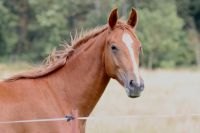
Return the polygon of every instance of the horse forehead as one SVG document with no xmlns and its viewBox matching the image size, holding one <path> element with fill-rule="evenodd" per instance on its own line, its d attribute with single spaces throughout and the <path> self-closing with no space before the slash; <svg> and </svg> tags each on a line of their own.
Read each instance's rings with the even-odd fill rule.
<svg viewBox="0 0 200 133">
<path fill-rule="evenodd" d="M 133 43 L 133 39 L 132 39 L 130 34 L 126 33 L 123 33 L 122 37 L 122 41 L 127 45 L 131 45 Z"/>
</svg>

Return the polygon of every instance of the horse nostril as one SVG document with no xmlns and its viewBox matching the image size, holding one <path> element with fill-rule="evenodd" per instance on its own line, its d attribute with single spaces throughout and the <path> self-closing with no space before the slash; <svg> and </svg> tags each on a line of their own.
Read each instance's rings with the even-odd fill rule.
<svg viewBox="0 0 200 133">
<path fill-rule="evenodd" d="M 132 80 L 131 79 L 129 83 L 130 87 L 134 87 L 134 81 Z"/>
<path fill-rule="evenodd" d="M 137 89 L 143 89 L 144 87 L 144 83 L 143 82 L 140 84 L 139 84 L 135 81 L 134 80 L 130 80 L 129 85 L 131 87 Z"/>
</svg>

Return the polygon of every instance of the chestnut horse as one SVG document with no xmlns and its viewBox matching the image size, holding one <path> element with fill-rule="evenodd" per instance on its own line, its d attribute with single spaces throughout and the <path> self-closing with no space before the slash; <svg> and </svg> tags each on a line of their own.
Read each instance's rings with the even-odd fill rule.
<svg viewBox="0 0 200 133">
<path fill-rule="evenodd" d="M 139 63 L 139 54 L 141 49 L 141 45 L 134 31 L 137 20 L 137 13 L 135 9 L 132 9 L 129 18 L 127 22 L 118 20 L 117 9 L 111 11 L 107 24 L 103 26 L 92 30 L 84 35 L 79 37 L 72 41 L 71 45 L 66 45 L 63 49 L 55 51 L 50 55 L 47 62 L 41 67 L 28 72 L 21 73 L 0 82 L 0 121 L 24 120 L 63 117 L 67 114 L 70 114 L 71 110 L 76 109 L 79 111 L 79 116 L 89 116 L 105 89 L 111 77 L 112 78 L 116 79 L 119 83 L 125 87 L 126 92 L 129 97 L 134 98 L 140 96 L 141 91 L 144 89 L 144 83 L 141 77 L 138 69 Z M 8 124 L 0 125 L 0 131 L 3 133 L 71 133 L 71 125 L 64 121 L 58 121 L 56 122 L 26 123 Z M 81 120 L 78 127 L 81 133 L 85 133 L 85 125 L 86 121 Z"/>
</svg>

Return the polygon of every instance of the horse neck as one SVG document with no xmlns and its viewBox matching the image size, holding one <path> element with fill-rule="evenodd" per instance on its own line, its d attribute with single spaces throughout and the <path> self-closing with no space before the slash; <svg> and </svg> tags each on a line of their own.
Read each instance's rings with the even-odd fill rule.
<svg viewBox="0 0 200 133">
<path fill-rule="evenodd" d="M 75 49 L 75 53 L 72 56 L 67 62 L 64 67 L 59 70 L 53 75 L 48 78 L 49 79 L 52 86 L 51 88 L 56 88 L 57 93 L 59 93 L 59 97 L 64 97 L 60 99 L 65 99 L 67 104 L 66 108 L 74 109 L 78 109 L 79 110 L 79 114 L 83 116 L 88 116 L 91 112 L 95 106 L 99 99 L 103 93 L 109 81 L 109 78 L 106 73 L 105 69 L 103 56 L 104 48 L 106 41 L 106 31 L 105 31 L 94 38 L 90 39 L 86 44 L 82 44 L 82 45 Z"/>
</svg>

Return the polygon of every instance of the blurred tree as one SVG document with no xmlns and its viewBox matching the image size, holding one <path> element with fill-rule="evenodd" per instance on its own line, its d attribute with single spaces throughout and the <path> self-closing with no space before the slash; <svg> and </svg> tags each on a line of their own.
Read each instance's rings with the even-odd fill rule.
<svg viewBox="0 0 200 133">
<path fill-rule="evenodd" d="M 18 54 L 25 51 L 29 49 L 29 41 L 27 37 L 28 31 L 28 27 L 29 21 L 28 23 L 29 17 L 28 18 L 29 10 L 29 4 L 27 0 L 21 0 L 17 1 L 13 0 L 9 1 L 4 0 L 4 5 L 9 9 L 11 13 L 17 15 L 19 18 L 17 24 L 18 22 L 16 29 L 17 29 L 18 41 L 13 50 L 13 53 Z"/>
<path fill-rule="evenodd" d="M 9 54 L 13 54 L 14 60 L 17 55 L 21 58 L 29 60 L 29 58 L 36 59 L 40 59 L 48 54 L 51 48 L 65 40 L 69 40 L 70 39 L 65 37 L 71 32 L 73 33 L 76 29 L 76 27 L 82 27 L 81 23 L 84 19 L 86 15 L 90 10 L 94 8 L 94 3 L 90 0 L 85 0 L 84 3 L 80 0 L 72 1 L 74 0 L 57 0 L 59 1 L 45 0 L 42 1 L 38 0 L 12 0 L 8 1 L 6 0 L 2 0 L 0 4 L 0 11 L 3 10 L 0 14 L 5 22 L 4 26 L 1 24 L 2 29 L 0 33 L 4 35 L 6 31 L 9 32 L 9 37 L 11 33 L 17 36 L 13 38 L 12 44 L 9 42 L 12 38 L 8 38 L 11 39 L 7 41 L 5 36 L 2 36 L 0 46 L 3 47 L 4 46 L 12 50 Z M 11 28 L 9 24 L 10 23 L 14 24 Z M 8 29 L 4 28 L 5 26 L 9 27 Z M 11 47 L 8 45 L 13 45 Z"/>
<path fill-rule="evenodd" d="M 176 7 L 174 1 L 172 0 L 167 1 L 153 0 L 149 3 L 149 1 L 147 0 L 143 0 L 143 1 L 139 3 L 140 2 L 137 3 L 140 9 L 139 12 L 139 18 L 138 29 L 139 37 L 142 41 L 142 42 L 144 49 L 145 56 L 144 57 L 143 64 L 149 68 L 150 69 L 154 67 L 173 67 L 178 65 L 191 64 L 193 60 L 192 59 L 191 57 L 193 56 L 190 51 L 192 51 L 187 47 L 186 42 L 185 35 L 182 29 L 183 24 L 184 24 L 182 20 L 177 16 L 176 11 Z M 188 60 L 182 60 L 179 58 L 184 58 Z"/>
<path fill-rule="evenodd" d="M 107 17 L 111 9 L 118 6 L 119 16 L 126 18 L 132 6 L 138 8 L 139 20 L 137 31 L 138 35 L 143 44 L 144 54 L 145 54 L 142 60 L 142 65 L 149 68 L 160 67 L 191 65 L 194 63 L 194 56 L 188 41 L 186 38 L 185 30 L 182 28 L 186 23 L 186 27 L 195 27 L 198 29 L 190 30 L 190 42 L 197 44 L 199 33 L 199 19 L 197 11 L 199 10 L 198 4 L 194 4 L 193 0 L 182 0 L 185 1 L 192 1 L 193 5 L 191 10 L 195 12 L 190 11 L 189 16 L 193 16 L 193 23 L 188 24 L 185 18 L 188 18 L 188 11 L 182 12 L 183 9 L 179 9 L 179 13 L 182 18 L 179 18 L 176 13 L 177 12 L 175 0 L 170 0 L 166 1 L 162 0 L 151 0 L 153 1 L 145 0 L 99 0 L 84 0 L 84 2 L 81 0 L 41 0 L 1 0 L 0 3 L 0 58 L 13 57 L 10 59 L 17 59 L 17 58 L 25 60 L 42 60 L 52 49 L 65 40 L 70 42 L 70 33 L 75 34 L 76 30 L 80 31 L 80 29 L 94 28 L 95 26 L 102 25 L 107 23 Z M 183 17 L 185 21 L 181 21 Z"/>
<path fill-rule="evenodd" d="M 150 68 L 161 67 L 170 67 L 188 65 L 194 63 L 194 55 L 191 49 L 187 44 L 186 36 L 184 31 L 182 28 L 184 24 L 181 18 L 178 17 L 176 13 L 176 8 L 175 1 L 173 0 L 166 1 L 162 0 L 163 1 L 157 0 L 153 0 L 150 2 L 147 0 L 140 1 L 136 0 L 132 1 L 127 1 L 126 6 L 123 5 L 126 0 L 119 0 L 115 1 L 115 5 L 121 5 L 119 11 L 126 18 L 131 7 L 135 7 L 138 8 L 139 16 L 139 21 L 138 25 L 137 30 L 138 35 L 143 44 L 143 47 L 145 55 L 142 61 L 143 66 Z M 98 3 L 98 9 L 101 14 L 97 14 L 97 12 L 90 12 L 87 17 L 85 24 L 88 27 L 93 27 L 100 24 L 105 24 L 107 21 L 107 14 L 112 7 L 114 5 L 110 3 L 108 7 L 104 6 L 105 1 L 103 0 Z M 113 0 L 111 0 L 106 3 L 113 2 Z M 126 13 L 123 12 L 126 7 Z"/>
<path fill-rule="evenodd" d="M 187 30 L 189 43 L 190 43 L 194 50 L 196 55 L 196 62 L 199 68 L 200 66 L 200 1 L 198 0 L 176 0 L 177 10 L 179 15 L 184 19 L 185 23 L 185 29 Z"/>
<path fill-rule="evenodd" d="M 45 55 L 54 47 L 58 44 L 65 40 L 70 41 L 70 37 L 69 35 L 72 31 L 72 35 L 76 30 L 76 28 L 82 27 L 81 22 L 89 11 L 93 8 L 94 8 L 94 3 L 91 2 L 91 0 L 85 0 L 84 3 L 80 0 L 61 0 L 57 1 L 47 0 L 39 1 L 41 0 L 29 0 L 32 6 L 35 17 L 35 21 L 32 25 L 31 24 L 30 31 L 32 38 L 33 45 L 35 46 L 35 50 L 39 51 L 44 54 L 38 57 L 40 57 Z"/>
<path fill-rule="evenodd" d="M 16 45 L 18 41 L 17 28 L 17 21 L 19 20 L 18 16 L 14 14 L 8 9 L 4 3 L 4 1 L 0 1 L 0 32 L 0 55 L 2 55 L 6 56 L 12 53 L 15 43 Z"/>
</svg>

